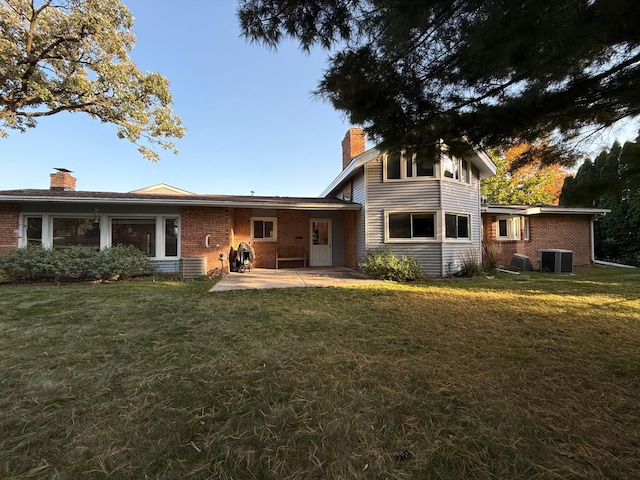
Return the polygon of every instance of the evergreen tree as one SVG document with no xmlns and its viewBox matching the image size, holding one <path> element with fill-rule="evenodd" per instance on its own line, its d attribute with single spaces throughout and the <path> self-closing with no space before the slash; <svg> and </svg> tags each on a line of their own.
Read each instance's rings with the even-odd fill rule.
<svg viewBox="0 0 640 480">
<path fill-rule="evenodd" d="M 568 177 L 563 188 L 560 201 L 561 205 L 604 208 L 612 211 L 596 222 L 596 256 L 601 259 L 624 263 L 640 264 L 640 173 L 638 169 L 640 158 L 639 138 L 634 142 L 626 142 L 623 147 L 616 141 L 609 150 L 602 151 L 593 162 L 589 159 L 583 163 L 574 177 Z"/>
<path fill-rule="evenodd" d="M 385 149 L 426 148 L 442 140 L 450 145 L 463 137 L 487 149 L 551 138 L 558 139 L 544 152 L 536 152 L 542 162 L 571 164 L 577 157 L 563 140 L 575 137 L 585 127 L 602 127 L 640 114 L 640 8 L 635 0 L 241 0 L 238 13 L 243 33 L 251 40 L 275 48 L 285 38 L 297 39 L 304 50 L 319 45 L 333 51 L 316 93 L 346 114 L 352 124 L 364 126 L 370 137 Z M 524 151 L 521 164 L 533 159 Z"/>
</svg>

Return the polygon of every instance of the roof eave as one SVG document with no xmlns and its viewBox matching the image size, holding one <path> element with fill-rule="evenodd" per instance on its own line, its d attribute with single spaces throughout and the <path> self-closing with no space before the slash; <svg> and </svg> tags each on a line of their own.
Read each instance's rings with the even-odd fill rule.
<svg viewBox="0 0 640 480">
<path fill-rule="evenodd" d="M 607 209 L 589 208 L 578 207 L 536 206 L 527 207 L 529 206 L 489 205 L 483 205 L 480 210 L 484 213 L 499 215 L 512 215 L 529 216 L 541 214 L 576 215 L 586 215 L 603 216 L 611 211 Z"/>
<path fill-rule="evenodd" d="M 611 212 L 611 210 L 607 209 L 590 208 L 576 207 L 532 207 L 527 209 L 527 215 L 543 214 L 548 213 L 555 214 L 574 215 L 578 214 L 583 215 L 591 215 L 602 216 L 606 214 Z"/>
<path fill-rule="evenodd" d="M 372 148 L 353 158 L 350 162 L 320 195 L 322 197 L 326 197 L 333 192 L 352 176 L 365 164 L 381 155 L 381 151 L 376 148 Z"/>
<path fill-rule="evenodd" d="M 497 170 L 497 166 L 491 159 L 488 154 L 481 149 L 472 144 L 471 143 L 472 148 L 480 161 L 476 166 L 479 170 L 481 179 L 487 178 L 496 174 Z"/>
<path fill-rule="evenodd" d="M 139 205 L 184 206 L 199 206 L 245 208 L 261 208 L 303 210 L 359 210 L 361 205 L 353 203 L 346 203 L 342 204 L 330 203 L 297 202 L 289 203 L 262 201 L 256 201 L 210 200 L 181 198 L 169 199 L 123 198 L 95 197 L 68 197 L 46 196 L 1 196 L 0 200 L 10 202 L 20 202 L 79 203 L 83 204 L 92 203 L 98 203 L 128 205 Z"/>
</svg>

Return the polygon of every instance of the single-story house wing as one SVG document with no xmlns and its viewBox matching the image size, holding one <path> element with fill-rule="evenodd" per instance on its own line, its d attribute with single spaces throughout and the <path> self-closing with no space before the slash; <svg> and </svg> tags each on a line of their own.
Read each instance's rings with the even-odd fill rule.
<svg viewBox="0 0 640 480">
<path fill-rule="evenodd" d="M 572 252 L 572 266 L 589 265 L 595 261 L 594 233 L 594 221 L 610 211 L 605 209 L 538 205 L 523 206 L 513 205 L 496 205 L 486 204 L 482 206 L 483 236 L 485 247 L 493 250 L 493 254 L 497 256 L 498 264 L 502 266 L 510 266 L 514 254 L 528 256 L 534 265 L 538 262 L 538 254 L 543 250 L 566 250 Z"/>
<path fill-rule="evenodd" d="M 203 271 L 219 268 L 229 269 L 229 265 L 220 261 L 226 255 L 227 259 L 240 242 L 249 242 L 255 250 L 255 267 L 274 268 L 281 266 L 344 266 L 356 269 L 354 245 L 352 241 L 356 213 L 361 205 L 341 199 L 213 195 L 198 195 L 166 185 L 152 187 L 127 193 L 75 191 L 76 179 L 68 172 L 51 173 L 51 189 L 11 190 L 0 192 L 0 254 L 13 248 L 36 244 L 48 248 L 64 248 L 79 245 L 98 249 L 117 244 L 133 244 L 148 255 L 158 272 L 180 272 L 181 259 L 203 259 Z M 296 260 L 275 262 L 277 256 Z"/>
</svg>

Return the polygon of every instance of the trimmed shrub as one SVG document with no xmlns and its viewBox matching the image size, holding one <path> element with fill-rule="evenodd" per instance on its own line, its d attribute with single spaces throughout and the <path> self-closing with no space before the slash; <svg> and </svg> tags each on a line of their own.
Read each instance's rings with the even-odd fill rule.
<svg viewBox="0 0 640 480">
<path fill-rule="evenodd" d="M 423 276 L 422 270 L 416 258 L 408 256 L 396 257 L 387 246 L 373 251 L 368 251 L 365 261 L 359 264 L 359 267 L 366 273 L 373 278 L 396 281 L 401 282 L 414 280 Z"/>
<path fill-rule="evenodd" d="M 55 271 L 58 264 L 58 253 L 52 250 L 43 249 L 39 246 L 28 246 L 30 247 L 19 249 L 15 249 L 0 257 L 0 275 L 5 279 L 11 281 L 21 281 L 28 282 L 49 281 L 55 278 Z"/>
<path fill-rule="evenodd" d="M 101 250 L 97 253 L 95 274 L 97 278 L 105 280 L 119 280 L 152 273 L 153 271 L 149 258 L 143 252 L 131 245 L 118 245 Z"/>
<path fill-rule="evenodd" d="M 76 246 L 56 252 L 58 253 L 55 271 L 57 281 L 63 280 L 67 281 L 76 280 L 81 280 L 89 278 L 94 278 L 93 272 L 95 269 L 95 264 L 97 251 L 91 248 Z"/>
<path fill-rule="evenodd" d="M 132 246 L 119 246 L 107 248 L 99 252 L 85 247 L 72 247 L 62 250 L 44 249 L 39 246 L 30 246 L 26 248 L 15 249 L 0 258 L 0 277 L 10 281 L 23 282 L 69 281 L 94 279 L 98 278 L 112 280 L 128 278 L 137 275 L 152 273 L 152 266 L 147 256 L 139 250 Z"/>
</svg>

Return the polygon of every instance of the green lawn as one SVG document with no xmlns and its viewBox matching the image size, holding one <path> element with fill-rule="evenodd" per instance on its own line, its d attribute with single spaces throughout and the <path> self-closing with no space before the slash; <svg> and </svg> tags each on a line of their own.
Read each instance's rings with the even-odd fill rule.
<svg viewBox="0 0 640 480">
<path fill-rule="evenodd" d="M 640 477 L 640 270 L 584 269 L 571 276 L 535 274 L 471 280 L 430 280 L 419 283 L 361 288 L 289 289 L 208 293 L 211 282 L 139 282 L 50 286 L 2 285 L 0 293 L 0 479 L 518 479 L 627 479 Z"/>
</svg>

